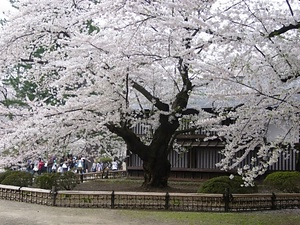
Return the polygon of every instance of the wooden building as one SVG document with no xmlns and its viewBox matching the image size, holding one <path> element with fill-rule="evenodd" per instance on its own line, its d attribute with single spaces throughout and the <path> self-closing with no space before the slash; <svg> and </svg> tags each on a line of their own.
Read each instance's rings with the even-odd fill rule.
<svg viewBox="0 0 300 225">
<path fill-rule="evenodd" d="M 191 134 L 182 134 L 177 137 L 177 143 L 187 148 L 189 150 L 184 153 L 179 154 L 175 151 L 172 151 L 169 155 L 169 160 L 171 164 L 171 173 L 170 178 L 185 179 L 205 179 L 221 175 L 235 173 L 235 171 L 221 171 L 220 168 L 216 167 L 216 163 L 220 162 L 222 156 L 219 152 L 224 148 L 224 142 L 216 140 L 210 141 L 204 141 L 206 131 L 199 130 Z M 300 165 L 299 158 L 299 153 L 292 151 L 288 157 L 282 155 L 277 163 L 272 166 L 270 166 L 269 171 L 281 171 L 279 170 L 292 171 L 299 170 Z M 128 158 L 127 163 L 128 175 L 135 177 L 143 177 L 142 161 L 136 154 L 131 154 Z M 136 133 L 143 135 L 143 130 L 140 126 L 134 129 Z M 254 153 L 251 154 L 245 159 L 244 163 L 249 163 Z"/>
</svg>

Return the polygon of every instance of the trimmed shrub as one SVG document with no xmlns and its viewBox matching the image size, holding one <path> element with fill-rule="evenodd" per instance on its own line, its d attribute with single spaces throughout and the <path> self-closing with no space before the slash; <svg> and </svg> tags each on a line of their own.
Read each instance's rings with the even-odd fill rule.
<svg viewBox="0 0 300 225">
<path fill-rule="evenodd" d="M 300 193 L 300 172 L 294 171 L 277 171 L 279 172 L 274 172 L 266 176 L 266 177 L 262 183 L 270 188 L 274 188 L 283 192 L 294 193 Z"/>
<path fill-rule="evenodd" d="M 57 190 L 72 190 L 77 185 L 78 177 L 77 175 L 72 172 L 66 172 L 61 174 L 59 173 L 46 173 L 42 174 L 35 179 L 35 186 L 39 188 L 46 189 L 52 189 L 52 186 L 55 186 Z"/>
<path fill-rule="evenodd" d="M 41 175 L 36 177 L 35 180 L 35 186 L 39 188 L 46 189 L 52 189 L 52 186 L 57 186 L 57 180 L 59 179 L 60 175 L 59 173 L 42 173 Z"/>
<path fill-rule="evenodd" d="M 8 176 L 14 172 L 17 172 L 13 170 L 8 170 L 2 173 L 0 173 L 0 182 L 1 184 L 3 180 Z"/>
<path fill-rule="evenodd" d="M 23 187 L 28 187 L 32 185 L 33 177 L 33 175 L 27 172 L 23 171 L 12 171 L 8 173 L 6 177 L 2 180 L 1 184 L 7 185 L 11 185 Z"/>
<path fill-rule="evenodd" d="M 204 182 L 201 186 L 198 191 L 200 193 L 216 193 L 221 194 L 225 193 L 225 189 L 228 188 L 230 193 L 243 194 L 250 193 L 254 193 L 258 191 L 257 186 L 251 187 L 246 187 L 242 186 L 244 182 L 240 176 L 236 176 L 235 175 L 233 179 L 231 179 L 227 176 L 219 176 L 221 177 L 216 177 L 208 180 Z"/>
<path fill-rule="evenodd" d="M 62 190 L 71 190 L 75 188 L 78 182 L 78 175 L 77 175 L 74 173 L 69 171 L 64 173 L 63 173 L 57 183 L 58 187 Z"/>
</svg>

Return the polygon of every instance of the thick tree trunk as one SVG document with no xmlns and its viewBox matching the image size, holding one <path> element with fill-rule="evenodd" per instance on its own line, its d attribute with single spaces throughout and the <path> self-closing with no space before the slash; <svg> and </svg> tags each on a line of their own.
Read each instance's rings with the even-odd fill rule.
<svg viewBox="0 0 300 225">
<path fill-rule="evenodd" d="M 143 161 L 144 177 L 144 181 L 143 186 L 146 187 L 152 187 L 163 188 L 168 186 L 168 179 L 170 174 L 171 166 L 171 165 L 166 155 L 159 156 L 159 152 L 155 157 Z"/>
<path fill-rule="evenodd" d="M 162 188 L 168 186 L 168 179 L 170 174 L 171 166 L 168 157 L 171 148 L 170 141 L 179 124 L 178 120 L 174 120 L 171 122 L 169 122 L 169 117 L 165 115 L 161 115 L 160 120 L 161 124 L 156 130 L 150 145 L 146 145 L 130 130 L 125 128 L 117 127 L 111 124 L 107 124 L 108 129 L 112 132 L 117 134 L 122 137 L 125 141 L 127 145 L 129 151 L 138 155 L 143 161 L 144 177 L 144 182 L 142 186 L 152 188 L 150 187 Z"/>
</svg>

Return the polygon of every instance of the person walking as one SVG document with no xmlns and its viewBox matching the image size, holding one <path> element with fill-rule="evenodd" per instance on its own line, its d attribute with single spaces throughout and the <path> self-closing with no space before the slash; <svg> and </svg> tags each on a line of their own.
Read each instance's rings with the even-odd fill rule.
<svg viewBox="0 0 300 225">
<path fill-rule="evenodd" d="M 43 171 L 45 163 L 44 162 L 41 158 L 39 158 L 38 167 L 38 171 L 37 172 L 39 176 Z"/>
</svg>

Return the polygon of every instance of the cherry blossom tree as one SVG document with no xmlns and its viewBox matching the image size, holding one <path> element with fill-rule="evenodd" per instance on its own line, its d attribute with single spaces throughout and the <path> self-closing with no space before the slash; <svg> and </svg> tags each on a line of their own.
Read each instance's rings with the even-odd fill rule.
<svg viewBox="0 0 300 225">
<path fill-rule="evenodd" d="M 2 84 L 3 94 L 0 108 L 1 124 L 1 146 L 3 163 L 45 153 L 56 153 L 61 149 L 70 147 L 84 151 L 96 146 L 111 151 L 125 149 L 136 154 L 142 159 L 145 175 L 144 186 L 167 187 L 170 167 L 167 156 L 173 148 L 181 121 L 187 118 L 190 122 L 190 129 L 203 128 L 216 130 L 219 136 L 210 138 L 221 138 L 226 142 L 220 167 L 225 170 L 235 168 L 244 176 L 245 181 L 251 183 L 255 177 L 265 172 L 269 165 L 275 163 L 282 152 L 294 150 L 299 134 L 299 3 L 295 1 L 263 1 L 259 0 L 221 1 L 204 0 L 176 1 L 162 1 L 140 0 L 136 1 L 58 0 L 20 1 L 19 12 L 2 27 L 0 45 L 0 66 L 3 80 L 17 81 L 14 86 Z M 145 134 L 142 138 L 132 130 L 137 125 L 144 125 Z M 244 158 L 255 151 L 251 164 L 243 165 Z M 210 105 L 215 113 L 204 112 L 202 103 Z M 13 98 L 22 101 L 23 104 L 3 104 Z M 269 127 L 279 127 L 280 132 L 274 134 Z M 231 125 L 222 125 L 225 120 L 231 120 Z"/>
<path fill-rule="evenodd" d="M 219 133 L 226 141 L 226 146 L 222 152 L 224 156 L 219 165 L 224 169 L 238 168 L 238 173 L 243 176 L 246 183 L 251 184 L 256 177 L 265 173 L 269 166 L 277 162 L 280 155 L 287 158 L 295 149 L 295 143 L 299 142 L 299 58 L 299 2 L 288 1 L 241 1 L 235 5 L 233 4 L 226 8 L 231 19 L 223 24 L 227 31 L 227 40 L 235 44 L 227 45 L 224 49 L 216 51 L 215 58 L 221 58 L 212 66 L 211 73 L 223 80 L 218 88 L 233 96 L 240 104 L 234 104 L 230 111 L 226 109 L 221 112 L 235 123 L 221 128 Z M 243 161 L 249 154 L 253 155 L 250 162 L 242 165 Z M 233 92 L 231 83 L 235 83 L 236 88 Z M 219 70 L 222 76 L 216 75 Z"/>
</svg>

